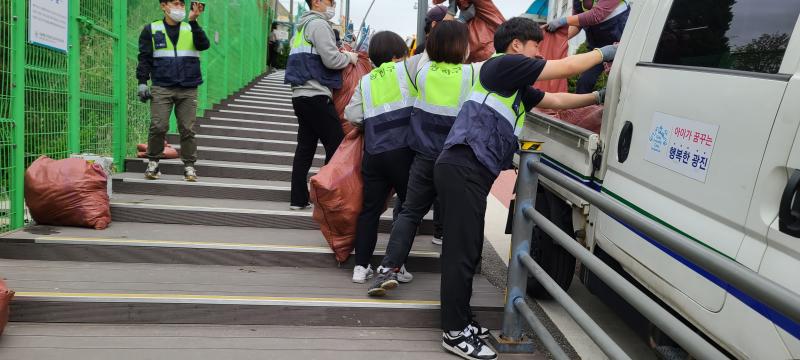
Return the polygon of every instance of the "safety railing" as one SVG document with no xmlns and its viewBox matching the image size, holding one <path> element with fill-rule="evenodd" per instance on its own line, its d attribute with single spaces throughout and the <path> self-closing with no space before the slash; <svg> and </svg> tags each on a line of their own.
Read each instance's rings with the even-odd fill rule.
<svg viewBox="0 0 800 360">
<path fill-rule="evenodd" d="M 631 359 L 530 256 L 532 230 L 535 225 L 553 238 L 554 242 L 570 253 L 613 290 L 694 357 L 700 359 L 728 359 L 726 355 L 619 274 L 535 209 L 534 205 L 540 176 L 552 181 L 570 191 L 612 217 L 624 222 L 679 255 L 696 264 L 734 289 L 743 293 L 764 304 L 777 314 L 795 322 L 800 322 L 800 296 L 769 279 L 621 205 L 614 200 L 579 183 L 542 163 L 538 152 L 523 151 L 520 156 L 511 245 L 511 258 L 509 262 L 507 300 L 500 343 L 511 345 L 521 341 L 523 334 L 523 319 L 527 322 L 555 359 L 568 359 L 567 355 L 530 309 L 525 301 L 528 273 L 532 275 L 542 286 L 567 312 L 610 359 Z"/>
</svg>

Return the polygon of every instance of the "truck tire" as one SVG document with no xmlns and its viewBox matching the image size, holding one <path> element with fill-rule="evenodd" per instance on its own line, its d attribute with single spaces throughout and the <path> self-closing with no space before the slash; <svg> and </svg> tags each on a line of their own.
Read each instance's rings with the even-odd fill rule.
<svg viewBox="0 0 800 360">
<path fill-rule="evenodd" d="M 575 273 L 576 261 L 575 257 L 554 242 L 552 238 L 538 227 L 534 227 L 531 243 L 531 256 L 562 289 L 567 290 L 570 286 Z M 570 205 L 540 185 L 538 189 L 535 206 L 536 210 L 546 217 L 562 230 L 574 238 L 574 231 L 572 221 L 572 209 Z M 529 275 L 527 285 L 527 294 L 533 298 L 550 299 L 550 295 L 535 278 Z"/>
</svg>

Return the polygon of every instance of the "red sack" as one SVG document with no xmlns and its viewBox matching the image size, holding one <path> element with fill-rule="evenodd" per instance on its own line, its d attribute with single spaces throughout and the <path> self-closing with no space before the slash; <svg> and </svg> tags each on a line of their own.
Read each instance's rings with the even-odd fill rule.
<svg viewBox="0 0 800 360">
<path fill-rule="evenodd" d="M 314 204 L 313 217 L 320 225 L 320 229 L 329 245 L 334 252 L 338 262 L 342 263 L 346 261 L 353 250 L 358 216 L 362 208 L 363 194 L 363 182 L 361 174 L 361 165 L 363 153 L 363 136 L 357 129 L 353 129 L 347 134 L 329 163 L 321 168 L 319 172 L 310 179 L 310 198 Z"/>
<path fill-rule="evenodd" d="M 468 22 L 470 53 L 468 60 L 469 63 L 485 61 L 491 57 L 495 52 L 493 41 L 496 30 L 505 20 L 504 16 L 491 0 L 458 0 L 459 8 L 465 9 L 474 4 L 475 6 L 476 14 L 474 18 Z M 445 0 L 434 0 L 434 4 L 441 4 Z"/>
<path fill-rule="evenodd" d="M 26 170 L 24 183 L 25 193 L 25 199 L 33 218 L 38 224 L 60 226 L 75 226 L 104 229 L 110 224 L 111 220 L 109 197 L 107 191 L 107 176 L 102 168 L 96 164 L 91 164 L 80 158 L 70 158 L 56 161 L 45 156 L 41 156 Z"/>
<path fill-rule="evenodd" d="M 360 52 L 358 61 L 356 65 L 351 64 L 342 70 L 343 83 L 341 88 L 334 91 L 333 96 L 334 104 L 345 134 L 349 133 L 352 129 L 352 127 L 343 115 L 346 107 L 349 103 L 361 78 L 373 69 L 372 65 L 366 52 Z M 345 46 L 345 50 L 349 51 L 349 46 Z"/>
<path fill-rule="evenodd" d="M 2 335 L 4 329 L 8 322 L 10 313 L 10 303 L 15 293 L 15 292 L 7 288 L 6 283 L 0 278 L 0 335 Z"/>
<path fill-rule="evenodd" d="M 163 153 L 163 159 L 174 159 L 179 158 L 179 154 L 177 150 L 171 147 L 171 145 L 165 142 L 165 145 Z M 147 154 L 146 154 L 148 146 L 147 144 L 137 144 L 137 158 L 147 158 Z"/>
<path fill-rule="evenodd" d="M 548 60 L 558 60 L 567 57 L 568 51 L 568 27 L 563 27 L 556 32 L 552 33 L 543 30 L 544 39 L 539 46 L 541 56 Z M 552 80 L 538 81 L 532 86 L 544 92 L 557 93 L 568 91 L 568 83 L 567 79 L 556 79 Z"/>
</svg>

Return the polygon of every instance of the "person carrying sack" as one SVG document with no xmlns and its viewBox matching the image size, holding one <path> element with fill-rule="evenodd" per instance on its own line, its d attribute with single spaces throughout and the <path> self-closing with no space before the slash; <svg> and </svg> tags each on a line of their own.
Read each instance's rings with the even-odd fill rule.
<svg viewBox="0 0 800 360">
<path fill-rule="evenodd" d="M 373 255 L 377 241 L 378 223 L 392 189 L 396 191 L 400 205 L 405 201 L 409 172 L 415 153 L 408 147 L 409 125 L 412 109 L 417 92 L 405 60 L 408 53 L 407 45 L 399 35 L 388 30 L 373 35 L 369 52 L 370 59 L 376 68 L 362 78 L 352 98 L 345 111 L 345 118 L 363 131 L 365 144 L 361 170 L 364 183 L 363 194 L 363 206 L 358 218 L 355 242 L 355 266 L 351 280 L 356 283 L 363 283 L 374 274 L 369 262 Z M 399 278 L 401 282 L 410 282 L 414 277 L 401 266 Z"/>
</svg>

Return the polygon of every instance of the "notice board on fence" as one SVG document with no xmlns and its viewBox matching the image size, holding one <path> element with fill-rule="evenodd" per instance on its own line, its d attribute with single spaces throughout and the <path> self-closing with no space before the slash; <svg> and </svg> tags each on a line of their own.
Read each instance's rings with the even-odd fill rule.
<svg viewBox="0 0 800 360">
<path fill-rule="evenodd" d="M 29 0 L 29 41 L 33 44 L 42 46 L 56 50 L 66 52 L 68 45 L 68 0 Z"/>
</svg>

